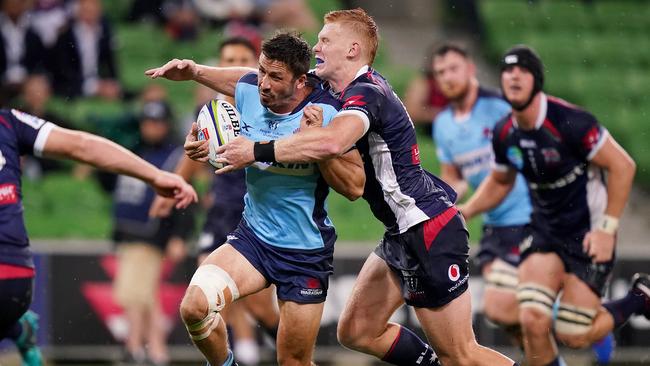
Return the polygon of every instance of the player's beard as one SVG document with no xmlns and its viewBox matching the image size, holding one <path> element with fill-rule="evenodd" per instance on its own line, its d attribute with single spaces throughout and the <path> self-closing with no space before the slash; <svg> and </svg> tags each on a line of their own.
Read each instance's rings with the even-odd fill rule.
<svg viewBox="0 0 650 366">
<path fill-rule="evenodd" d="M 445 95 L 448 100 L 455 103 L 462 101 L 467 95 L 470 89 L 470 82 L 468 81 L 463 87 L 454 93 L 452 94 L 447 94 Z"/>
</svg>

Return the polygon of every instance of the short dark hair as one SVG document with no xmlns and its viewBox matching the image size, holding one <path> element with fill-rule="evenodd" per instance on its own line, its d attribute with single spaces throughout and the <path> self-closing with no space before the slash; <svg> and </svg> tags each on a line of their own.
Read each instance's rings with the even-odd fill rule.
<svg viewBox="0 0 650 366">
<path fill-rule="evenodd" d="M 220 55 L 225 47 L 233 45 L 240 45 L 248 49 L 257 57 L 257 49 L 250 40 L 244 37 L 236 36 L 238 37 L 233 37 L 225 39 L 219 46 L 218 50 Z"/>
<path fill-rule="evenodd" d="M 262 54 L 269 59 L 282 62 L 287 66 L 296 78 L 308 72 L 310 66 L 312 53 L 309 44 L 303 39 L 299 33 L 293 32 L 278 32 L 271 38 L 263 42 L 262 47 Z"/>
<path fill-rule="evenodd" d="M 456 53 L 460 55 L 464 58 L 469 59 L 470 57 L 467 49 L 463 46 L 457 43 L 450 42 L 446 42 L 436 47 L 433 53 L 433 57 L 441 57 L 446 55 L 447 53 L 452 52 Z"/>
</svg>

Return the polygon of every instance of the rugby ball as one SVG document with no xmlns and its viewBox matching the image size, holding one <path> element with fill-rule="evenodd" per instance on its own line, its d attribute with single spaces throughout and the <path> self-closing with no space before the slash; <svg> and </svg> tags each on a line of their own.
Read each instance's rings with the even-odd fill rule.
<svg viewBox="0 0 650 366">
<path fill-rule="evenodd" d="M 234 106 L 227 102 L 222 100 L 212 100 L 202 107 L 197 117 L 198 133 L 198 141 L 207 140 L 209 143 L 209 149 L 208 160 L 211 165 L 218 169 L 224 168 L 224 164 L 216 162 L 217 157 L 216 149 L 236 138 L 240 133 L 240 117 L 238 112 Z"/>
</svg>

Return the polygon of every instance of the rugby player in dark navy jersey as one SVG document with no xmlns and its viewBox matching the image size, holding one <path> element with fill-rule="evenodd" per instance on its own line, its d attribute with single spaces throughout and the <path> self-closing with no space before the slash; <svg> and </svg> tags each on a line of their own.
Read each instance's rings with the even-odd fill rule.
<svg viewBox="0 0 650 366">
<path fill-rule="evenodd" d="M 422 169 L 414 126 L 403 105 L 386 80 L 371 67 L 379 43 L 375 21 L 361 9 L 328 12 L 314 50 L 317 60 L 315 73 L 328 82 L 328 87 L 344 103 L 341 110 L 327 127 L 307 129 L 289 137 L 263 144 L 240 138 L 220 148 L 221 160 L 232 165 L 223 169 L 228 171 L 246 166 L 254 161 L 305 162 L 332 158 L 340 155 L 356 144 L 362 155 L 367 179 L 363 196 L 368 202 L 373 213 L 386 227 L 384 238 L 364 265 L 338 324 L 338 339 L 344 346 L 369 354 L 395 365 L 438 365 L 435 352 L 413 332 L 388 320 L 403 303 L 413 306 L 428 339 L 444 365 L 513 365 L 513 361 L 497 352 L 481 346 L 476 342 L 471 323 L 471 297 L 467 290 L 468 272 L 468 234 L 463 221 L 455 207 L 456 193 L 444 182 Z"/>
<path fill-rule="evenodd" d="M 25 365 L 35 366 L 43 363 L 34 342 L 35 322 L 33 316 L 19 321 L 31 304 L 35 271 L 23 218 L 23 210 L 21 188 L 21 170 L 20 157 L 27 154 L 41 156 L 67 158 L 93 165 L 99 168 L 116 173 L 129 175 L 142 180 L 153 186 L 158 193 L 167 197 L 174 197 L 179 208 L 187 206 L 198 198 L 192 187 L 179 176 L 162 171 L 118 145 L 106 139 L 84 132 L 65 129 L 37 117 L 15 110 L 0 110 L 0 339 L 7 337 L 16 341 Z"/>
<path fill-rule="evenodd" d="M 494 127 L 493 146 L 496 164 L 490 176 L 484 181 L 470 201 L 460 209 L 467 218 L 496 206 L 512 188 L 518 171 L 527 179 L 533 205 L 532 236 L 522 244 L 517 294 L 527 362 L 531 365 L 562 365 L 553 336 L 552 307 L 559 293 L 559 306 L 554 327 L 555 337 L 570 347 L 585 347 L 601 339 L 609 332 L 621 325 L 633 314 L 645 315 L 650 320 L 650 278 L 645 274 L 636 274 L 629 294 L 622 299 L 601 305 L 600 299 L 607 284 L 615 258 L 615 240 L 618 222 L 628 198 L 635 170 L 635 163 L 590 113 L 564 101 L 547 95 L 543 91 L 543 65 L 536 53 L 526 46 L 515 46 L 502 57 L 501 85 L 505 96 L 513 108 L 513 112 Z"/>
</svg>

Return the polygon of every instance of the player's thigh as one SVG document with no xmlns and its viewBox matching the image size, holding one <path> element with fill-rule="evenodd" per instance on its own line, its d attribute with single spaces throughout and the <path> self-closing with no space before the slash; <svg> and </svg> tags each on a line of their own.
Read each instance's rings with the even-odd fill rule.
<svg viewBox="0 0 650 366">
<path fill-rule="evenodd" d="M 351 293 L 341 315 L 339 327 L 344 326 L 348 323 L 353 321 L 357 327 L 361 327 L 367 335 L 374 335 L 384 329 L 386 323 L 396 309 L 403 304 L 402 292 L 398 281 L 384 260 L 372 252 L 364 264 L 357 278 Z"/>
<path fill-rule="evenodd" d="M 272 285 L 243 299 L 246 308 L 254 318 L 268 326 L 273 322 L 277 322 L 278 312 L 278 306 L 276 302 L 275 286 Z"/>
<path fill-rule="evenodd" d="M 563 263 L 561 259 L 556 253 L 549 252 L 547 253 L 535 253 L 531 254 L 525 258 L 518 268 L 519 278 L 519 285 L 520 287 L 528 283 L 534 283 L 549 288 L 557 293 L 562 286 L 566 275 Z"/>
<path fill-rule="evenodd" d="M 31 278 L 18 278 L 16 279 L 4 279 L 0 280 L 0 340 L 8 333 L 21 316 L 29 309 L 32 298 L 33 285 L 34 280 Z"/>
<path fill-rule="evenodd" d="M 278 331 L 277 345 L 278 359 L 282 365 L 283 361 L 296 360 L 302 360 L 306 362 L 311 361 L 313 350 L 319 330 L 321 318 L 325 302 L 312 304 L 301 304 L 290 301 L 279 301 L 280 315 L 280 321 Z"/>
<path fill-rule="evenodd" d="M 227 273 L 234 282 L 237 288 L 240 298 L 257 292 L 266 287 L 267 283 L 263 275 L 238 251 L 231 245 L 227 243 L 214 250 L 200 265 L 215 265 Z"/>
<path fill-rule="evenodd" d="M 471 301 L 470 291 L 466 291 L 445 305 L 438 308 L 415 308 L 415 312 L 420 323 L 429 341 L 440 357 L 452 358 L 456 355 L 465 355 L 476 343 L 472 326 Z"/>
</svg>

